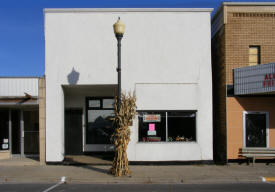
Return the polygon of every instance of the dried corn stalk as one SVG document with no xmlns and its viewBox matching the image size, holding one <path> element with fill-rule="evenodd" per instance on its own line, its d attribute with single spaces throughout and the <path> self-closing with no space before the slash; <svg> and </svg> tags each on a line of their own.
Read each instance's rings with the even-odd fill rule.
<svg viewBox="0 0 275 192">
<path fill-rule="evenodd" d="M 115 155 L 111 169 L 111 173 L 115 176 L 129 175 L 130 171 L 128 166 L 128 162 L 127 153 L 126 154 L 128 144 L 130 140 L 130 130 L 129 126 L 131 126 L 136 113 L 136 98 L 135 93 L 131 94 L 131 93 L 126 94 L 122 93 L 121 97 L 121 101 L 120 110 L 118 113 L 117 106 L 117 98 L 115 101 L 115 111 L 116 125 L 118 125 L 113 134 L 111 138 L 111 140 L 114 144 L 115 148 Z"/>
</svg>

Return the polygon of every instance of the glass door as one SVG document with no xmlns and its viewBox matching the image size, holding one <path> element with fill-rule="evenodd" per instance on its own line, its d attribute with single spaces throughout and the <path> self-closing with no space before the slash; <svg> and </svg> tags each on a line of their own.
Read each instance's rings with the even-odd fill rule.
<svg viewBox="0 0 275 192">
<path fill-rule="evenodd" d="M 23 120 L 24 124 L 23 129 L 23 136 L 22 134 L 23 139 L 24 151 L 24 155 L 28 156 L 31 155 L 31 156 L 40 154 L 39 153 L 39 119 L 38 110 L 24 110 L 23 113 Z"/>
<path fill-rule="evenodd" d="M 268 147 L 268 113 L 264 112 L 245 112 L 244 115 L 244 146 L 247 147 Z"/>
<path fill-rule="evenodd" d="M 114 148 L 110 140 L 115 128 L 114 123 L 114 99 L 112 98 L 87 98 L 86 101 L 86 137 L 85 148 L 84 146 L 85 151 L 113 151 Z"/>
</svg>

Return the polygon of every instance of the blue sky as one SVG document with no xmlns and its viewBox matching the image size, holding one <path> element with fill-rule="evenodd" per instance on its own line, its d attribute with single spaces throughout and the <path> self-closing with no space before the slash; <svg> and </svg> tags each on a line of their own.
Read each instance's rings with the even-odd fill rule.
<svg viewBox="0 0 275 192">
<path fill-rule="evenodd" d="M 44 73 L 44 53 L 43 8 L 91 8 L 96 7 L 100 8 L 113 7 L 183 7 L 191 8 L 189 7 L 202 8 L 213 8 L 217 9 L 222 1 L 218 0 L 0 0 L 0 76 L 42 76 Z M 248 0 L 251 2 L 256 2 L 252 0 Z"/>
</svg>

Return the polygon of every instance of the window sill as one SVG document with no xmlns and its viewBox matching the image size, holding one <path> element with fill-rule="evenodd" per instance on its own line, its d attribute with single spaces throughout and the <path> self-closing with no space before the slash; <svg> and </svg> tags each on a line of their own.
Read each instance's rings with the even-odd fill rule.
<svg viewBox="0 0 275 192">
<path fill-rule="evenodd" d="M 0 150 L 0 153 L 5 153 L 9 152 L 9 150 Z"/>
<path fill-rule="evenodd" d="M 146 142 L 140 141 L 136 143 L 141 144 L 197 144 L 197 142 L 195 141 L 189 141 L 187 142 L 188 141 L 182 142 L 182 141 L 168 142 L 170 141 L 166 142 L 165 141 L 155 142 Z"/>
</svg>

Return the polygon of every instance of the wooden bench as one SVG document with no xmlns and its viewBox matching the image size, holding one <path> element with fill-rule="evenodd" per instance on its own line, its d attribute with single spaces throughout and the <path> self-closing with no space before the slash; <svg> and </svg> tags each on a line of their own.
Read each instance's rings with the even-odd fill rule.
<svg viewBox="0 0 275 192">
<path fill-rule="evenodd" d="M 249 159 L 253 158 L 253 166 L 255 163 L 255 159 L 259 157 L 260 158 L 275 158 L 275 148 L 241 148 L 240 153 L 240 155 L 247 158 L 248 160 L 248 165 L 249 163 Z"/>
</svg>

